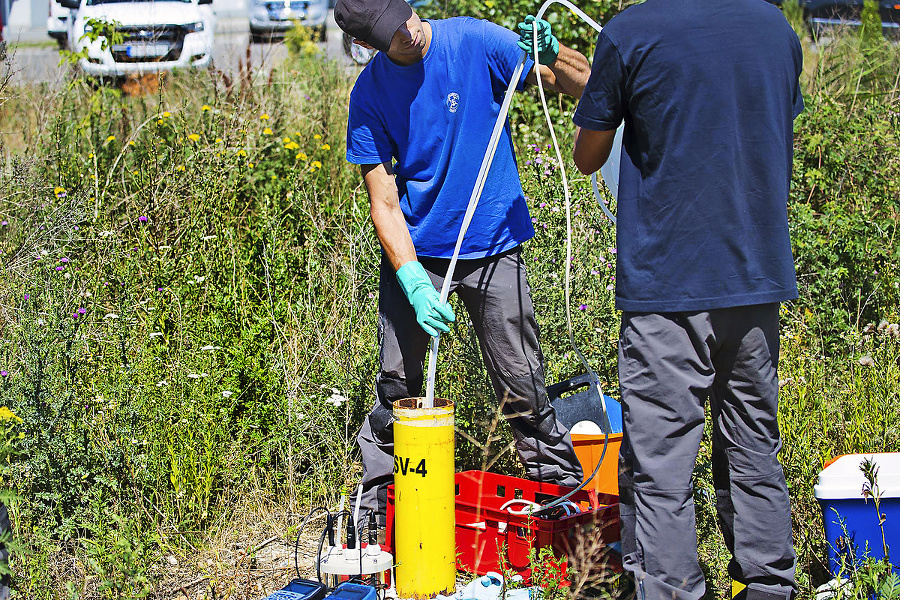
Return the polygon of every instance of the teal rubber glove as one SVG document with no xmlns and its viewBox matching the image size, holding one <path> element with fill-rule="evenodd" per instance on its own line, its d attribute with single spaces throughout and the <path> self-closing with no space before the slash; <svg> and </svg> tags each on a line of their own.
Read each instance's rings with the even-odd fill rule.
<svg viewBox="0 0 900 600">
<path fill-rule="evenodd" d="M 415 311 L 417 321 L 424 331 L 433 337 L 439 335 L 439 331 L 448 333 L 449 329 L 447 324 L 455 321 L 455 316 L 449 304 L 441 301 L 438 293 L 420 262 L 411 260 L 398 269 L 396 273 L 399 282 L 405 294 Z"/>
<path fill-rule="evenodd" d="M 536 25 L 538 33 L 538 60 L 540 64 L 549 65 L 555 61 L 559 52 L 559 42 L 555 36 L 551 33 L 551 28 L 550 23 L 542 19 L 537 19 L 531 15 L 525 17 L 525 21 L 518 24 L 520 35 L 518 42 L 518 46 L 530 57 L 534 57 L 534 42 L 533 29 Z"/>
</svg>

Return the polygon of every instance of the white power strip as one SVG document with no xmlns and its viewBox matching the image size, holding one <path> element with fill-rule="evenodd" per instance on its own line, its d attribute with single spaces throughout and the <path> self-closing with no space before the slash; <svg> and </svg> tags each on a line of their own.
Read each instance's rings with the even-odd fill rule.
<svg viewBox="0 0 900 600">
<path fill-rule="evenodd" d="M 331 547 L 321 558 L 319 566 L 322 573 L 340 576 L 362 576 L 382 573 L 389 570 L 394 566 L 393 555 L 380 549 L 371 548 L 357 549 L 346 549 Z"/>
</svg>

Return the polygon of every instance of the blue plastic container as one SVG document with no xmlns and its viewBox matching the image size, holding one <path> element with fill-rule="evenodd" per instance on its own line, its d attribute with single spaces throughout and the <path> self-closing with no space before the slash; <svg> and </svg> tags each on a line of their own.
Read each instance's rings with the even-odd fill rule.
<svg viewBox="0 0 900 600">
<path fill-rule="evenodd" d="M 324 585 L 313 581 L 302 579 L 294 579 L 283 589 L 276 592 L 262 600 L 320 600 L 325 597 L 327 590 Z"/>
<path fill-rule="evenodd" d="M 829 568 L 836 577 L 840 574 L 842 561 L 848 566 L 859 563 L 867 557 L 878 560 L 885 557 L 884 548 L 885 542 L 895 572 L 900 573 L 900 486 L 900 453 L 881 453 L 877 454 L 855 454 L 841 456 L 820 472 L 818 483 L 814 488 L 814 493 L 822 509 L 826 537 L 829 547 Z M 881 494 L 880 511 L 887 518 L 880 527 L 873 500 L 864 498 L 862 491 L 865 478 L 859 467 L 865 458 L 873 460 L 878 467 L 877 482 Z"/>
<path fill-rule="evenodd" d="M 326 600 L 330 599 L 337 600 L 377 600 L 377 594 L 376 589 L 370 586 L 346 582 L 339 585 L 331 594 L 326 597 Z"/>
</svg>

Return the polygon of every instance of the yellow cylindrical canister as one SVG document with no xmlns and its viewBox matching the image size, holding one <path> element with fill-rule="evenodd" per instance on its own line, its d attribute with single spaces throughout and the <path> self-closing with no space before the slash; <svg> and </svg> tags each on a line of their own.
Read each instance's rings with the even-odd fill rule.
<svg viewBox="0 0 900 600">
<path fill-rule="evenodd" d="M 396 590 L 399 597 L 424 599 L 454 593 L 456 575 L 455 552 L 454 405 L 448 400 L 435 398 L 433 408 L 423 408 L 423 398 L 410 398 L 394 402 L 394 502 L 396 566 Z"/>
</svg>

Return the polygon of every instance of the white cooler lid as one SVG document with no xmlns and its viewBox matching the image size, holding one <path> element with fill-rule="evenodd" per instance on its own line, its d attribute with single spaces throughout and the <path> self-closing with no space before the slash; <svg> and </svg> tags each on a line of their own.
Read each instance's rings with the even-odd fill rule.
<svg viewBox="0 0 900 600">
<path fill-rule="evenodd" d="M 868 458 L 874 461 L 878 467 L 877 482 L 882 498 L 900 498 L 900 452 L 892 453 L 858 454 L 845 455 L 838 458 L 831 464 L 820 472 L 818 482 L 814 487 L 814 496 L 819 499 L 863 499 L 862 490 L 865 479 L 860 467 L 864 459 Z"/>
</svg>

